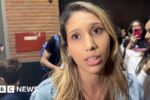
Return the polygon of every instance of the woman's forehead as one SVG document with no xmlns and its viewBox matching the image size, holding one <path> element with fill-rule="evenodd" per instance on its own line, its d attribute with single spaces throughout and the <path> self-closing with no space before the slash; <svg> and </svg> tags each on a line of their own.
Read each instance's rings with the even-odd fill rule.
<svg viewBox="0 0 150 100">
<path fill-rule="evenodd" d="M 102 25 L 103 27 L 102 21 L 99 19 L 101 18 L 99 18 L 94 14 L 89 12 L 79 11 L 80 12 L 76 12 L 71 15 L 66 24 L 66 28 L 68 25 L 75 26 L 76 25 L 85 24 L 81 26 L 86 26 L 88 24 L 92 24 L 92 25 L 96 23 L 98 23 Z"/>
</svg>

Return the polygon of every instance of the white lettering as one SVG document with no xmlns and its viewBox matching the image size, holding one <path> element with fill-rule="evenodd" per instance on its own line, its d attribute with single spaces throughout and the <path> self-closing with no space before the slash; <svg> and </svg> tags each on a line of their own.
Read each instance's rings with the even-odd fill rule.
<svg viewBox="0 0 150 100">
<path fill-rule="evenodd" d="M 36 86 L 17 86 L 16 89 L 17 92 L 33 92 L 36 88 Z"/>
<path fill-rule="evenodd" d="M 14 93 L 15 91 L 15 90 L 14 86 L 10 85 L 11 86 L 7 86 L 7 93 Z"/>
<path fill-rule="evenodd" d="M 27 87 L 27 92 L 33 92 L 36 88 L 37 87 Z"/>
<path fill-rule="evenodd" d="M 6 86 L 2 85 L 0 85 L 0 93 L 6 93 Z"/>
</svg>

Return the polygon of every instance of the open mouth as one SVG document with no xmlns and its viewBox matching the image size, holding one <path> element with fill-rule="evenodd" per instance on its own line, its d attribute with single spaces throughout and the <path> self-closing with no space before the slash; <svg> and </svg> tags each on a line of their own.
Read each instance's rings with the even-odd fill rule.
<svg viewBox="0 0 150 100">
<path fill-rule="evenodd" d="M 102 61 L 100 56 L 92 56 L 94 57 L 90 57 L 86 59 L 87 64 L 91 66 L 94 66 L 100 64 Z"/>
</svg>

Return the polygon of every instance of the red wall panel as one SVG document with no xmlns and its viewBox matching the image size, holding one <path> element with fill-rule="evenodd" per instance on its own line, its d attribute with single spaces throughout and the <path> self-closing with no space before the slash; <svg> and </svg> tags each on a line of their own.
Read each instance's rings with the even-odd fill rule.
<svg viewBox="0 0 150 100">
<path fill-rule="evenodd" d="M 39 51 L 42 45 L 45 41 L 46 39 L 45 32 L 33 32 L 31 33 L 17 33 L 15 34 L 16 44 L 16 51 L 19 52 L 26 52 L 35 51 Z"/>
</svg>

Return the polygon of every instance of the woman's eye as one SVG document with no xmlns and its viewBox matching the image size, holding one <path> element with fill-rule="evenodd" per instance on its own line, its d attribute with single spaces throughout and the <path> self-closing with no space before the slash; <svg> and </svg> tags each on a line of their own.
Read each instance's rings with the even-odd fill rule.
<svg viewBox="0 0 150 100">
<path fill-rule="evenodd" d="M 94 28 L 92 33 L 95 34 L 99 34 L 103 32 L 103 28 L 97 27 L 98 28 Z"/>
<path fill-rule="evenodd" d="M 72 39 L 75 40 L 79 39 L 80 37 L 80 35 L 78 34 L 74 34 L 73 36 L 72 34 Z"/>
</svg>

